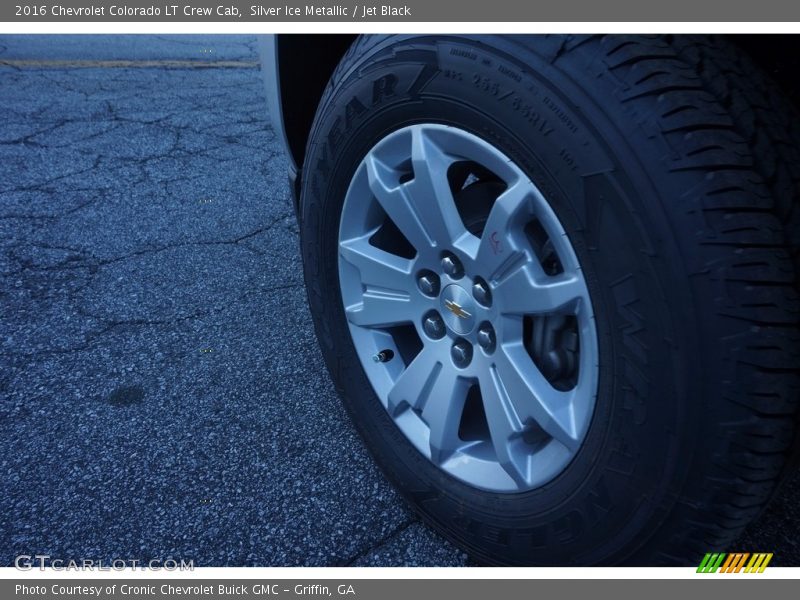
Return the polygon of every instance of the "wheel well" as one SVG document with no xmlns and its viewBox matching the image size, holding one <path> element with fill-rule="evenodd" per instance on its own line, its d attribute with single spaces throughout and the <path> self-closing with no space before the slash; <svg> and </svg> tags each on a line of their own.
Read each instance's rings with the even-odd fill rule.
<svg viewBox="0 0 800 600">
<path fill-rule="evenodd" d="M 302 168 L 308 136 L 320 99 L 333 72 L 348 48 L 357 36 L 353 35 L 328 34 L 324 35 L 285 35 L 277 35 L 278 72 L 280 77 L 281 105 L 285 130 L 291 154 L 296 165 Z"/>
</svg>

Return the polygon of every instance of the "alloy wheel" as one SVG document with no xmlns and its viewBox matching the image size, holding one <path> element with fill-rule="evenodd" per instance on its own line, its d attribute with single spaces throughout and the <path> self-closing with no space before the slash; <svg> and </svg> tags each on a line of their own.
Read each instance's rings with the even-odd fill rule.
<svg viewBox="0 0 800 600">
<path fill-rule="evenodd" d="M 598 380 L 598 345 L 593 313 L 586 281 L 572 245 L 549 203 L 527 175 L 494 145 L 462 129 L 438 124 L 423 124 L 402 128 L 386 136 L 368 152 L 355 172 L 344 201 L 339 231 L 339 284 L 353 344 L 372 387 L 398 428 L 422 454 L 445 472 L 476 488 L 496 492 L 521 492 L 541 486 L 562 472 L 581 448 L 594 410 Z"/>
</svg>

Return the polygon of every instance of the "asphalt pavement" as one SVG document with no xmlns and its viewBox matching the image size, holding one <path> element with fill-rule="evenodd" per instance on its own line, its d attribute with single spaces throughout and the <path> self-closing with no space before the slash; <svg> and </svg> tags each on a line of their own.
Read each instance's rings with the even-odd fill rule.
<svg viewBox="0 0 800 600">
<path fill-rule="evenodd" d="M 9 565 L 20 554 L 47 554 L 60 558 L 193 560 L 197 566 L 294 565 L 465 565 L 467 557 L 416 520 L 374 465 L 347 418 L 327 374 L 316 343 L 302 282 L 297 227 L 288 195 L 285 160 L 269 124 L 254 38 L 238 36 L 0 36 L 0 523 L 0 564 Z M 797 475 L 748 533 L 742 549 L 776 552 L 775 564 L 800 564 Z"/>
</svg>

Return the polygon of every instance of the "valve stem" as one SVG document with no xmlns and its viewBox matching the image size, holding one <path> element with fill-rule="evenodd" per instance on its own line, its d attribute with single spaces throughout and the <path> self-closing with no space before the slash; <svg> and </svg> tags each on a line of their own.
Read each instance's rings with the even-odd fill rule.
<svg viewBox="0 0 800 600">
<path fill-rule="evenodd" d="M 389 349 L 384 349 L 379 352 L 372 357 L 374 362 L 379 363 L 384 363 L 390 361 L 394 356 L 394 352 Z"/>
</svg>

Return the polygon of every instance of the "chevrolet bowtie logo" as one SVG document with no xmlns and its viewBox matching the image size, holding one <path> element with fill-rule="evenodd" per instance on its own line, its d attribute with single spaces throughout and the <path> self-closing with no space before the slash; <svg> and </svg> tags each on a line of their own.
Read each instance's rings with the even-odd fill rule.
<svg viewBox="0 0 800 600">
<path fill-rule="evenodd" d="M 449 310 L 456 316 L 463 319 L 470 318 L 471 314 L 463 309 L 459 304 L 454 301 L 447 299 L 449 300 L 445 300 L 445 307 Z"/>
</svg>

